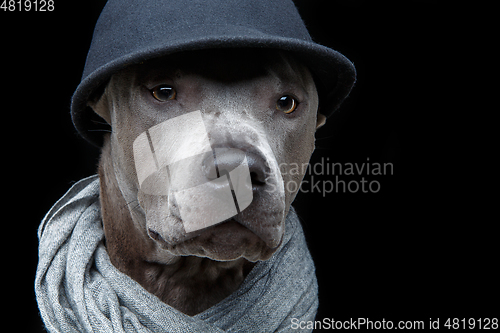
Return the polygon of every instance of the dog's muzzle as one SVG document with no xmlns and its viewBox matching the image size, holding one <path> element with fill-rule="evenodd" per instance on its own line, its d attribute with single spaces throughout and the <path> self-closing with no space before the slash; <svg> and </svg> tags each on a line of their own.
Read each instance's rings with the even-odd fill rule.
<svg viewBox="0 0 500 333">
<path fill-rule="evenodd" d="M 133 143 L 133 148 L 136 170 L 140 191 L 148 195 L 163 197 L 172 204 L 162 205 L 162 209 L 168 208 L 169 212 L 164 212 L 165 216 L 176 215 L 182 222 L 185 234 L 189 234 L 215 225 L 235 217 L 249 207 L 254 199 L 254 194 L 264 191 L 268 177 L 272 172 L 264 156 L 257 151 L 246 151 L 229 147 L 211 147 L 200 110 L 195 111 L 166 121 L 152 127 L 138 136 Z M 235 220 L 251 229 L 256 229 L 252 223 L 241 222 L 236 218 Z"/>
</svg>

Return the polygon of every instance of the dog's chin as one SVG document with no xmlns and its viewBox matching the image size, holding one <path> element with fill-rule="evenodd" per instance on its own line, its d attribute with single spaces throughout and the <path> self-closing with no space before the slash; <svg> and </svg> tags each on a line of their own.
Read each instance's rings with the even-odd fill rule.
<svg viewBox="0 0 500 333">
<path fill-rule="evenodd" d="M 194 256 L 207 258 L 217 261 L 232 261 L 243 258 L 253 262 L 269 259 L 279 246 L 271 248 L 260 238 L 250 230 L 232 219 L 205 230 L 194 237 L 176 244 L 169 244 L 166 242 L 160 242 L 159 246 L 170 254 L 176 256 Z"/>
</svg>

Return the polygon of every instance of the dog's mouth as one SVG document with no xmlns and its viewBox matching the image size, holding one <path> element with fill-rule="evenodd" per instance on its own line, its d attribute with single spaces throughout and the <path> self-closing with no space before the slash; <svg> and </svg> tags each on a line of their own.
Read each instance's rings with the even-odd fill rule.
<svg viewBox="0 0 500 333">
<path fill-rule="evenodd" d="M 194 256 L 205 257 L 219 261 L 229 261 L 236 260 L 242 257 L 252 262 L 269 259 L 282 242 L 282 234 L 272 239 L 265 233 L 254 232 L 241 223 L 236 220 L 237 217 L 233 217 L 218 224 L 193 233 L 189 233 L 180 239 L 168 242 L 157 232 L 149 228 L 148 233 L 151 238 L 157 242 L 161 248 L 176 256 Z"/>
</svg>

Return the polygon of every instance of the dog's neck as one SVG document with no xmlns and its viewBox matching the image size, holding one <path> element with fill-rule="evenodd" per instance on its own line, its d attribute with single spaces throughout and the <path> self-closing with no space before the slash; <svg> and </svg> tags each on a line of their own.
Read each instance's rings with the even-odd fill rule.
<svg viewBox="0 0 500 333">
<path fill-rule="evenodd" d="M 133 221 L 130 212 L 118 186 L 111 157 L 111 148 L 109 136 L 105 140 L 99 164 L 100 194 L 101 211 L 106 242 L 106 247 L 113 265 L 139 283 L 147 290 L 168 304 L 180 311 L 189 315 L 194 315 L 203 311 L 216 304 L 236 290 L 254 265 L 243 258 L 232 262 L 219 262 L 204 258 L 189 256 L 181 257 L 170 265 L 148 262 L 147 255 L 156 248 L 154 242 L 138 230 Z"/>
</svg>

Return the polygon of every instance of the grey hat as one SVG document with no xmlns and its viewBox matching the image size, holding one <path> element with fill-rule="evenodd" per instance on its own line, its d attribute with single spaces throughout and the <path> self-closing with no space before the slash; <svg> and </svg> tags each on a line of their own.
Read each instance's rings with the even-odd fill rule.
<svg viewBox="0 0 500 333">
<path fill-rule="evenodd" d="M 71 112 L 73 123 L 80 134 L 91 143 L 98 146 L 102 144 L 101 120 L 96 120 L 94 112 L 87 106 L 88 100 L 96 94 L 114 73 L 132 64 L 182 51 L 225 48 L 266 48 L 289 51 L 311 70 L 319 90 L 321 112 L 328 116 L 335 110 L 348 95 L 355 81 L 356 72 L 352 63 L 339 52 L 313 42 L 292 0 L 129 0 L 109 0 L 97 21 L 81 81 L 72 98 Z"/>
</svg>

